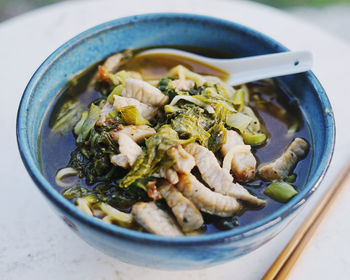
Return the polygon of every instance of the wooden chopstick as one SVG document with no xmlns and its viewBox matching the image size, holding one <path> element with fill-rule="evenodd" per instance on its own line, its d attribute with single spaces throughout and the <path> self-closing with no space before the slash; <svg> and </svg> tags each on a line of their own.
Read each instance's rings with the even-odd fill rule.
<svg viewBox="0 0 350 280">
<path fill-rule="evenodd" d="M 286 279 L 289 273 L 306 246 L 308 242 L 312 237 L 314 233 L 323 220 L 326 214 L 339 196 L 341 190 L 348 184 L 350 184 L 350 161 L 340 173 L 333 185 L 328 190 L 318 203 L 287 245 L 277 258 L 264 276 L 262 280 L 279 279 Z"/>
</svg>

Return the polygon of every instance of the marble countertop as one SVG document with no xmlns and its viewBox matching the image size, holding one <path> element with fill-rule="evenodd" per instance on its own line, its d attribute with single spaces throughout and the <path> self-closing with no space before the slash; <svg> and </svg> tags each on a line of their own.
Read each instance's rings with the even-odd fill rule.
<svg viewBox="0 0 350 280">
<path fill-rule="evenodd" d="M 7 279 L 94 279 L 103 280 L 150 279 L 257 279 L 261 278 L 327 188 L 334 180 L 350 157 L 350 135 L 348 122 L 350 118 L 349 72 L 350 58 L 350 45 L 313 26 L 291 17 L 283 12 L 247 1 L 234 1 L 182 0 L 172 1 L 148 0 L 146 6 L 143 1 L 130 0 L 126 1 L 98 0 L 90 1 L 70 1 L 46 7 L 4 22 L 0 24 L 0 63 L 1 67 L 0 84 L 0 93 L 4 102 L 0 112 L 0 118 L 2 130 L 0 139 L 1 187 L 3 198 L 0 207 L 0 279 Z M 337 127 L 337 139 L 334 159 L 324 181 L 296 219 L 289 224 L 278 236 L 257 250 L 243 257 L 215 267 L 194 271 L 161 271 L 129 265 L 107 256 L 90 247 L 77 237 L 53 212 L 28 175 L 21 161 L 17 148 L 15 133 L 15 122 L 18 105 L 23 91 L 31 76 L 43 60 L 60 45 L 75 35 L 92 26 L 118 17 L 149 12 L 166 12 L 164 11 L 196 13 L 220 17 L 246 25 L 262 32 L 274 38 L 293 50 L 310 49 L 314 55 L 314 71 L 326 90 L 333 106 Z M 347 279 L 350 271 L 350 223 L 346 221 L 350 211 L 350 188 L 347 188 L 312 240 L 290 275 L 290 279 Z"/>
</svg>

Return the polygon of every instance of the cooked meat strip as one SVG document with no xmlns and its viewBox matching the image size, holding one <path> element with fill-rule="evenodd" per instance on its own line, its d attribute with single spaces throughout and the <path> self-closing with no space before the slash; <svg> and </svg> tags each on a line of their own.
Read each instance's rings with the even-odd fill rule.
<svg viewBox="0 0 350 280">
<path fill-rule="evenodd" d="M 121 63 L 123 56 L 121 53 L 117 53 L 107 58 L 103 65 L 98 65 L 98 70 L 91 80 L 88 87 L 95 85 L 95 84 L 99 78 L 102 81 L 108 82 L 109 79 L 107 74 L 115 72 L 121 64 Z"/>
<path fill-rule="evenodd" d="M 166 179 L 172 184 L 176 184 L 179 180 L 177 172 L 172 168 L 168 168 L 162 167 L 158 170 L 158 172 L 153 174 L 154 177 L 162 178 Z"/>
<path fill-rule="evenodd" d="M 172 147 L 167 151 L 167 155 L 175 161 L 175 163 L 173 167 L 177 172 L 184 173 L 190 173 L 193 168 L 195 165 L 195 161 L 192 155 L 185 151 L 181 145 L 177 145 Z"/>
<path fill-rule="evenodd" d="M 136 144 L 127 134 L 121 133 L 117 136 L 118 146 L 119 144 L 119 150 L 120 154 L 111 156 L 111 160 L 112 164 L 120 166 L 127 168 L 132 166 L 136 160 L 138 156 L 142 154 L 142 150 L 141 147 Z"/>
<path fill-rule="evenodd" d="M 196 207 L 190 200 L 183 196 L 183 194 L 172 185 L 168 182 L 164 180 L 158 189 L 162 196 L 166 201 L 168 205 L 171 209 L 179 224 L 184 232 L 190 232 L 195 230 L 201 227 L 204 221 L 202 216 L 200 212 Z"/>
<path fill-rule="evenodd" d="M 156 133 L 155 129 L 152 128 L 147 125 L 128 125 L 126 126 L 120 125 L 110 133 L 112 137 L 117 143 L 118 139 L 118 134 L 123 133 L 127 135 L 133 140 L 138 143 L 142 143 L 145 139 L 151 136 Z"/>
<path fill-rule="evenodd" d="M 180 177 L 179 182 L 176 186 L 179 191 L 186 197 L 190 200 L 202 211 L 211 214 L 219 216 L 224 217 L 232 216 L 240 210 L 240 205 L 234 197 L 223 195 L 219 193 L 212 191 L 201 183 L 197 179 L 194 175 L 190 174 L 181 174 Z"/>
<path fill-rule="evenodd" d="M 265 201 L 254 196 L 249 193 L 244 187 L 237 183 L 233 183 L 233 178 L 226 169 L 221 168 L 214 154 L 206 148 L 196 143 L 191 143 L 185 147 L 185 150 L 191 154 L 194 158 L 197 166 L 202 176 L 203 180 L 207 183 L 210 188 L 216 192 L 234 197 L 238 199 L 244 200 L 250 203 L 258 205 L 264 205 Z"/>
<path fill-rule="evenodd" d="M 149 232 L 159 235 L 163 236 L 172 237 L 176 237 L 183 236 L 183 234 L 176 223 L 176 221 L 166 212 L 157 207 L 155 202 L 139 202 L 134 204 L 131 212 L 137 222 Z"/>
<path fill-rule="evenodd" d="M 113 72 L 117 70 L 121 63 L 123 56 L 121 53 L 117 53 L 117 54 L 112 55 L 107 58 L 103 65 L 103 66 L 107 72 Z"/>
<path fill-rule="evenodd" d="M 234 155 L 232 159 L 231 168 L 234 178 L 238 181 L 247 181 L 251 179 L 255 176 L 256 168 L 256 160 L 254 156 L 250 151 L 246 152 L 237 150 Z M 239 148 L 239 146 L 243 146 L 244 144 L 242 137 L 236 132 L 232 130 L 227 130 L 226 143 L 221 147 L 221 151 L 224 156 L 230 151 L 232 151 L 232 149 Z"/>
<path fill-rule="evenodd" d="M 124 154 L 114 154 L 110 155 L 110 160 L 113 165 L 118 166 L 125 168 L 129 168 L 130 166 L 127 156 Z"/>
<path fill-rule="evenodd" d="M 120 112 L 120 109 L 127 106 L 136 106 L 136 107 L 138 111 L 144 118 L 148 120 L 152 120 L 156 115 L 158 111 L 158 109 L 149 105 L 142 103 L 134 98 L 126 97 L 115 95 L 114 97 L 114 101 L 113 105 L 114 109 L 118 112 Z"/>
<path fill-rule="evenodd" d="M 130 78 L 125 79 L 125 88 L 122 93 L 122 96 L 136 99 L 141 102 L 152 106 L 160 106 L 164 105 L 168 102 L 169 98 L 165 95 L 157 88 L 144 81 Z"/>
<path fill-rule="evenodd" d="M 307 154 L 309 149 L 309 145 L 304 139 L 300 138 L 295 138 L 289 145 L 282 155 L 278 158 L 271 162 L 263 164 L 260 166 L 258 171 L 260 176 L 267 181 L 278 180 L 284 179 L 286 177 L 290 174 L 296 165 L 298 161 L 302 158 Z"/>
</svg>

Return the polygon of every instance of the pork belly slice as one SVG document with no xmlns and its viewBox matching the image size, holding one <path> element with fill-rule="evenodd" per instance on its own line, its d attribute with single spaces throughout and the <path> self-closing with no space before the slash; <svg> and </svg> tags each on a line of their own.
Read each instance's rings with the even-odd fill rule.
<svg viewBox="0 0 350 280">
<path fill-rule="evenodd" d="M 258 171 L 260 176 L 264 179 L 268 181 L 279 180 L 283 179 L 289 175 L 292 171 L 296 165 L 299 160 L 306 156 L 308 152 L 309 148 L 309 144 L 305 140 L 301 138 L 295 138 L 289 145 L 281 156 L 273 161 L 268 163 L 263 164 L 260 166 Z"/>
<path fill-rule="evenodd" d="M 142 143 L 145 139 L 150 137 L 151 136 L 156 133 L 155 129 L 147 125 L 128 125 L 126 126 L 120 125 L 110 133 L 112 137 L 117 143 L 120 132 L 121 133 L 123 133 L 127 135 L 133 140 L 138 143 Z"/>
<path fill-rule="evenodd" d="M 164 180 L 158 188 L 158 189 L 162 196 L 166 201 L 168 205 L 171 209 L 179 224 L 184 232 L 191 232 L 201 227 L 204 221 L 202 216 L 200 212 L 192 202 L 188 199 L 178 190 L 173 185 L 168 182 Z"/>
<path fill-rule="evenodd" d="M 157 207 L 155 202 L 139 202 L 134 204 L 131 212 L 137 222 L 145 229 L 149 232 L 152 233 L 163 236 L 172 237 L 178 237 L 184 235 L 176 223 L 173 217 L 166 212 Z"/>
<path fill-rule="evenodd" d="M 175 161 L 175 163 L 173 167 L 177 172 L 184 173 L 190 173 L 193 168 L 195 165 L 195 161 L 192 155 L 185 151 L 181 145 L 177 145 L 172 147 L 167 151 L 167 155 Z"/>
<path fill-rule="evenodd" d="M 227 217 L 232 216 L 240 210 L 240 205 L 234 197 L 223 195 L 219 193 L 212 191 L 201 183 L 197 179 L 194 175 L 190 174 L 180 174 L 179 182 L 176 186 L 179 191 L 187 198 L 191 201 L 202 211 L 210 214 L 219 216 L 223 217 Z"/>
<path fill-rule="evenodd" d="M 260 206 L 265 204 L 265 201 L 254 196 L 247 191 L 244 187 L 237 183 L 233 183 L 233 178 L 228 171 L 220 167 L 219 163 L 214 154 L 206 148 L 196 143 L 191 143 L 185 147 L 185 150 L 191 154 L 194 157 L 196 165 L 200 172 L 203 179 L 213 191 L 239 199 L 246 201 L 252 204 Z"/>
<path fill-rule="evenodd" d="M 127 106 L 135 106 L 140 114 L 146 119 L 148 120 L 152 120 L 156 115 L 158 111 L 158 109 L 152 106 L 142 103 L 139 101 L 133 98 L 114 95 L 114 101 L 113 105 L 114 109 L 118 112 L 120 112 L 120 109 Z"/>
<path fill-rule="evenodd" d="M 123 167 L 124 168 L 128 168 L 132 166 L 138 157 L 142 154 L 142 150 L 141 147 L 134 142 L 131 137 L 130 138 L 127 134 L 121 133 L 117 136 L 117 141 L 119 146 L 119 150 L 120 154 L 115 155 L 111 155 L 110 159 L 112 164 Z"/>
<path fill-rule="evenodd" d="M 125 79 L 125 88 L 122 93 L 122 96 L 126 97 L 133 98 L 145 104 L 153 106 L 162 106 L 168 103 L 169 99 L 168 96 L 165 95 L 157 88 L 144 81 L 130 78 Z"/>
<path fill-rule="evenodd" d="M 221 147 L 221 151 L 224 157 L 233 149 L 235 149 L 231 164 L 231 170 L 235 179 L 242 182 L 248 181 L 252 179 L 255 175 L 256 171 L 256 160 L 250 149 L 246 151 L 239 147 L 244 147 L 244 143 L 242 137 L 236 132 L 232 130 L 227 130 L 226 143 Z"/>
</svg>

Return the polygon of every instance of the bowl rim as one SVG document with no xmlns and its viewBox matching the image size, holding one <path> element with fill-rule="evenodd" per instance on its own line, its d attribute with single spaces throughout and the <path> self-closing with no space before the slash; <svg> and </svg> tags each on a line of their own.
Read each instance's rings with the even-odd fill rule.
<svg viewBox="0 0 350 280">
<path fill-rule="evenodd" d="M 143 243 L 167 245 L 193 244 L 193 245 L 217 243 L 224 242 L 228 240 L 238 240 L 242 238 L 255 235 L 271 227 L 286 218 L 303 205 L 317 188 L 323 179 L 328 168 L 333 154 L 335 142 L 335 123 L 333 111 L 325 91 L 316 77 L 311 71 L 305 72 L 306 77 L 317 91 L 321 106 L 323 111 L 328 110 L 325 119 L 326 134 L 325 141 L 325 153 L 315 170 L 313 178 L 309 178 L 303 189 L 287 203 L 271 214 L 253 223 L 230 230 L 205 235 L 170 238 L 132 230 L 103 222 L 80 211 L 76 206 L 66 199 L 56 190 L 52 186 L 42 173 L 31 153 L 29 145 L 26 127 L 28 107 L 36 86 L 46 71 L 65 53 L 71 49 L 83 43 L 87 38 L 120 26 L 148 20 L 173 20 L 178 17 L 183 20 L 202 21 L 243 32 L 277 47 L 283 51 L 289 51 L 286 47 L 268 36 L 248 27 L 228 20 L 203 15 L 184 13 L 150 13 L 131 16 L 115 19 L 90 28 L 72 38 L 55 50 L 39 67 L 33 75 L 23 93 L 17 115 L 16 132 L 18 148 L 23 162 L 32 179 L 41 191 L 53 204 L 64 212 L 84 225 L 117 237 Z"/>
</svg>

